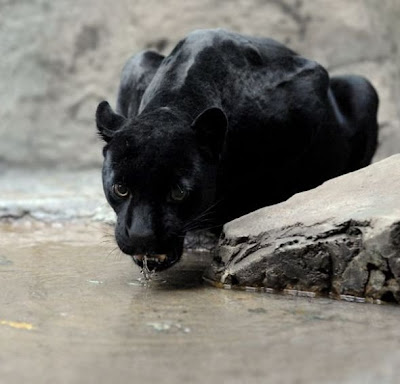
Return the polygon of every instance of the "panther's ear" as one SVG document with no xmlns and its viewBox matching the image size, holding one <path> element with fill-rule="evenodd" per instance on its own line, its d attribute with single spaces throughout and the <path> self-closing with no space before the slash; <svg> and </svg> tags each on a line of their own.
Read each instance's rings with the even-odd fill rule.
<svg viewBox="0 0 400 384">
<path fill-rule="evenodd" d="M 114 134 L 117 130 L 121 128 L 126 118 L 114 112 L 107 101 L 102 101 L 98 106 L 96 112 L 96 121 L 98 132 L 100 135 L 107 143 L 110 142 Z"/>
<path fill-rule="evenodd" d="M 203 111 L 197 116 L 192 125 L 200 144 L 211 150 L 211 153 L 214 159 L 218 159 L 223 147 L 226 132 L 228 124 L 227 118 L 224 112 L 219 108 L 213 107 Z"/>
</svg>

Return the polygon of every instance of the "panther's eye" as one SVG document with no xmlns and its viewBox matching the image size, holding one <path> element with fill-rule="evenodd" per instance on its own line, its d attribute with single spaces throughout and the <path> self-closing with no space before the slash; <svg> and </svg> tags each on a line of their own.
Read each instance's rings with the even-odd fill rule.
<svg viewBox="0 0 400 384">
<path fill-rule="evenodd" d="M 188 193 L 184 188 L 177 184 L 176 186 L 172 188 L 170 193 L 170 197 L 173 201 L 180 202 L 184 200 L 187 197 Z"/>
<path fill-rule="evenodd" d="M 113 187 L 113 191 L 115 194 L 117 196 L 121 198 L 125 198 L 129 195 L 129 191 L 127 187 L 121 184 L 114 184 Z"/>
</svg>

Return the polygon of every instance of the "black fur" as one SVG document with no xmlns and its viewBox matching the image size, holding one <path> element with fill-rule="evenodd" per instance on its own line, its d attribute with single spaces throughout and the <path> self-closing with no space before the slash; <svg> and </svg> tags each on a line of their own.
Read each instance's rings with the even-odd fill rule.
<svg viewBox="0 0 400 384">
<path fill-rule="evenodd" d="M 325 69 L 317 63 L 302 57 L 273 40 L 244 36 L 219 29 L 195 31 L 182 40 L 167 58 L 148 50 L 129 59 L 122 73 L 116 113 L 104 102 L 99 105 L 96 117 L 98 130 L 106 142 L 103 175 L 104 188 L 108 201 L 117 213 L 116 238 L 121 250 L 129 255 L 168 253 L 168 261 L 152 267 L 163 270 L 180 259 L 184 235 L 189 230 L 219 226 L 232 219 L 264 206 L 280 202 L 299 192 L 315 187 L 326 180 L 368 165 L 374 153 L 377 142 L 377 116 L 378 98 L 374 89 L 366 79 L 358 76 L 329 77 Z M 121 184 L 130 190 L 129 196 L 121 199 L 113 191 L 113 184 Z"/>
</svg>

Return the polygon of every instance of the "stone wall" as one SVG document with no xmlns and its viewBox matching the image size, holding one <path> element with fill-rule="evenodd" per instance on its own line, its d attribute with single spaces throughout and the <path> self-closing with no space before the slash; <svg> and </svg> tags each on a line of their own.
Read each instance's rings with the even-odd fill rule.
<svg viewBox="0 0 400 384">
<path fill-rule="evenodd" d="M 0 99 L 0 166 L 87 168 L 100 165 L 101 159 L 101 144 L 95 133 L 94 112 L 98 102 L 106 98 L 114 105 L 120 71 L 126 59 L 133 53 L 149 47 L 168 53 L 178 40 L 191 30 L 198 28 L 223 27 L 244 33 L 271 37 L 287 44 L 307 57 L 317 60 L 333 73 L 358 73 L 369 77 L 378 90 L 381 100 L 379 119 L 382 126 L 381 145 L 376 158 L 380 159 L 400 150 L 400 62 L 397 44 L 400 40 L 400 2 L 393 0 L 302 0 L 134 0 L 119 0 L 112 2 L 104 0 L 0 0 L 0 70 L 1 76 Z"/>
</svg>

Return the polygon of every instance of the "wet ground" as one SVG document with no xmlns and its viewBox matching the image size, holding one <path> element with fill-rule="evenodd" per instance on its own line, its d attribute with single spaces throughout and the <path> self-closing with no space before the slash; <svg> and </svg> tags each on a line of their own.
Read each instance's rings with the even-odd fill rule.
<svg viewBox="0 0 400 384">
<path fill-rule="evenodd" d="M 180 265 L 149 284 L 142 284 L 140 272 L 130 259 L 119 252 L 112 239 L 112 229 L 102 224 L 87 224 L 76 222 L 45 224 L 20 219 L 10 224 L 0 224 L 0 383 L 244 383 L 398 383 L 400 375 L 400 308 L 395 306 L 340 302 L 329 299 L 315 299 L 217 289 L 202 283 L 201 274 L 210 259 L 206 253 L 187 254 Z"/>
</svg>

